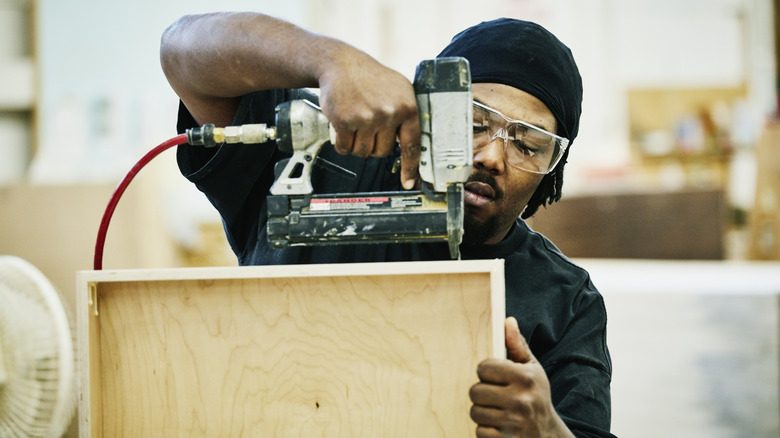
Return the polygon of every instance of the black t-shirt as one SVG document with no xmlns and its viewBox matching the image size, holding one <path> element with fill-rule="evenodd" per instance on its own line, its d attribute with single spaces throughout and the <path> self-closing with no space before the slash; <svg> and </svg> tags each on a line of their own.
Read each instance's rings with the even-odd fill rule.
<svg viewBox="0 0 780 438">
<path fill-rule="evenodd" d="M 611 363 L 606 344 L 606 312 L 602 297 L 590 280 L 588 273 L 571 262 L 547 239 L 518 219 L 507 237 L 496 245 L 461 245 L 462 259 L 505 259 L 506 315 L 515 317 L 532 351 L 547 373 L 556 410 L 573 432 L 579 437 L 609 437 Z M 365 244 L 303 247 L 273 249 L 267 244 L 265 199 L 274 180 L 273 163 L 286 156 L 269 143 L 260 145 L 231 144 L 209 149 L 184 145 L 178 147 L 177 158 L 181 172 L 203 192 L 221 215 L 228 240 L 241 265 L 414 261 L 450 259 L 447 243 Z M 354 180 L 313 168 L 312 181 L 316 193 L 346 193 L 401 190 L 400 176 L 391 170 L 396 157 L 362 159 L 338 154 L 326 143 L 319 156 L 357 173 Z M 274 124 L 274 110 L 277 104 L 292 99 L 306 98 L 316 102 L 317 97 L 305 90 L 270 90 L 243 96 L 233 125 L 252 123 Z M 197 125 L 184 105 L 180 105 L 178 132 Z"/>
</svg>

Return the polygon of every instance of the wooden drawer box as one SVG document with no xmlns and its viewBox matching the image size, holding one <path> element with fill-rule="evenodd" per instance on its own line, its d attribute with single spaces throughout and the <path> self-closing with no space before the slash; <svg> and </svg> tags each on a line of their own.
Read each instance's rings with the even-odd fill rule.
<svg viewBox="0 0 780 438">
<path fill-rule="evenodd" d="M 103 271 L 83 271 L 78 274 L 78 327 L 81 383 L 79 427 L 81 437 L 152 436 L 292 436 L 349 437 L 386 436 L 473 437 L 475 426 L 469 418 L 468 388 L 476 381 L 476 365 L 486 357 L 503 357 L 504 280 L 503 261 L 437 262 Z"/>
</svg>

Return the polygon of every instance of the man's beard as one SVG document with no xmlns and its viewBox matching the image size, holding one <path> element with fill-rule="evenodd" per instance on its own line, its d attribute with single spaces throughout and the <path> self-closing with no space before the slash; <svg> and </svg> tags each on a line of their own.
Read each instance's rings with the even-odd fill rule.
<svg viewBox="0 0 780 438">
<path fill-rule="evenodd" d="M 470 207 L 466 206 L 464 214 L 464 230 L 463 243 L 471 245 L 482 244 L 502 231 L 501 229 L 502 215 L 500 214 L 494 215 L 483 221 L 476 220 L 473 216 L 469 215 L 468 211 Z M 468 182 L 475 181 L 490 185 L 494 192 L 494 196 L 493 201 L 497 201 L 504 197 L 504 193 L 498 185 L 496 180 L 493 176 L 486 172 L 477 171 L 468 178 Z"/>
<path fill-rule="evenodd" d="M 469 245 L 476 245 L 483 244 L 497 233 L 497 219 L 495 216 L 491 217 L 485 222 L 474 220 L 470 215 L 466 214 L 464 216 L 464 228 L 463 243 Z"/>
</svg>

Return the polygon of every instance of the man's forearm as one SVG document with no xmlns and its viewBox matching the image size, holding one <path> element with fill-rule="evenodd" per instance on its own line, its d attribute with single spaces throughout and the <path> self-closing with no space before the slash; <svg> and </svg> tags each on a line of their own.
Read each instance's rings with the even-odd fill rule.
<svg viewBox="0 0 780 438">
<path fill-rule="evenodd" d="M 184 16 L 171 25 L 163 34 L 161 44 L 161 61 L 164 72 L 175 88 L 184 88 L 207 97 L 233 97 L 252 91 L 267 89 L 317 86 L 321 62 L 317 60 L 324 57 L 344 43 L 309 32 L 292 24 L 263 14 L 243 13 L 218 13 Z"/>
<path fill-rule="evenodd" d="M 160 55 L 162 68 L 172 87 L 198 118 L 211 118 L 205 115 L 216 111 L 208 110 L 200 111 L 201 107 L 219 107 L 225 99 L 235 98 L 253 91 L 280 88 L 317 87 L 327 68 L 347 61 L 338 59 L 339 56 L 357 56 L 362 55 L 355 49 L 338 40 L 310 32 L 285 21 L 261 14 L 248 12 L 230 13 L 226 12 L 185 16 L 176 21 L 162 34 Z"/>
</svg>

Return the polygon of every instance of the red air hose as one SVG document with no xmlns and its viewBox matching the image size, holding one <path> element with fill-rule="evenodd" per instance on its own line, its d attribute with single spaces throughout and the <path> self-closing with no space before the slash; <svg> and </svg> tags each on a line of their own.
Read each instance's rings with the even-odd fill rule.
<svg viewBox="0 0 780 438">
<path fill-rule="evenodd" d="M 154 158 L 164 151 L 174 146 L 180 145 L 188 142 L 187 134 L 181 134 L 166 141 L 151 150 L 137 162 L 120 183 L 112 195 L 104 213 L 98 232 L 95 248 L 93 266 L 94 270 L 102 270 L 102 260 L 107 230 L 112 216 L 120 198 L 132 180 L 139 171 Z"/>
</svg>

